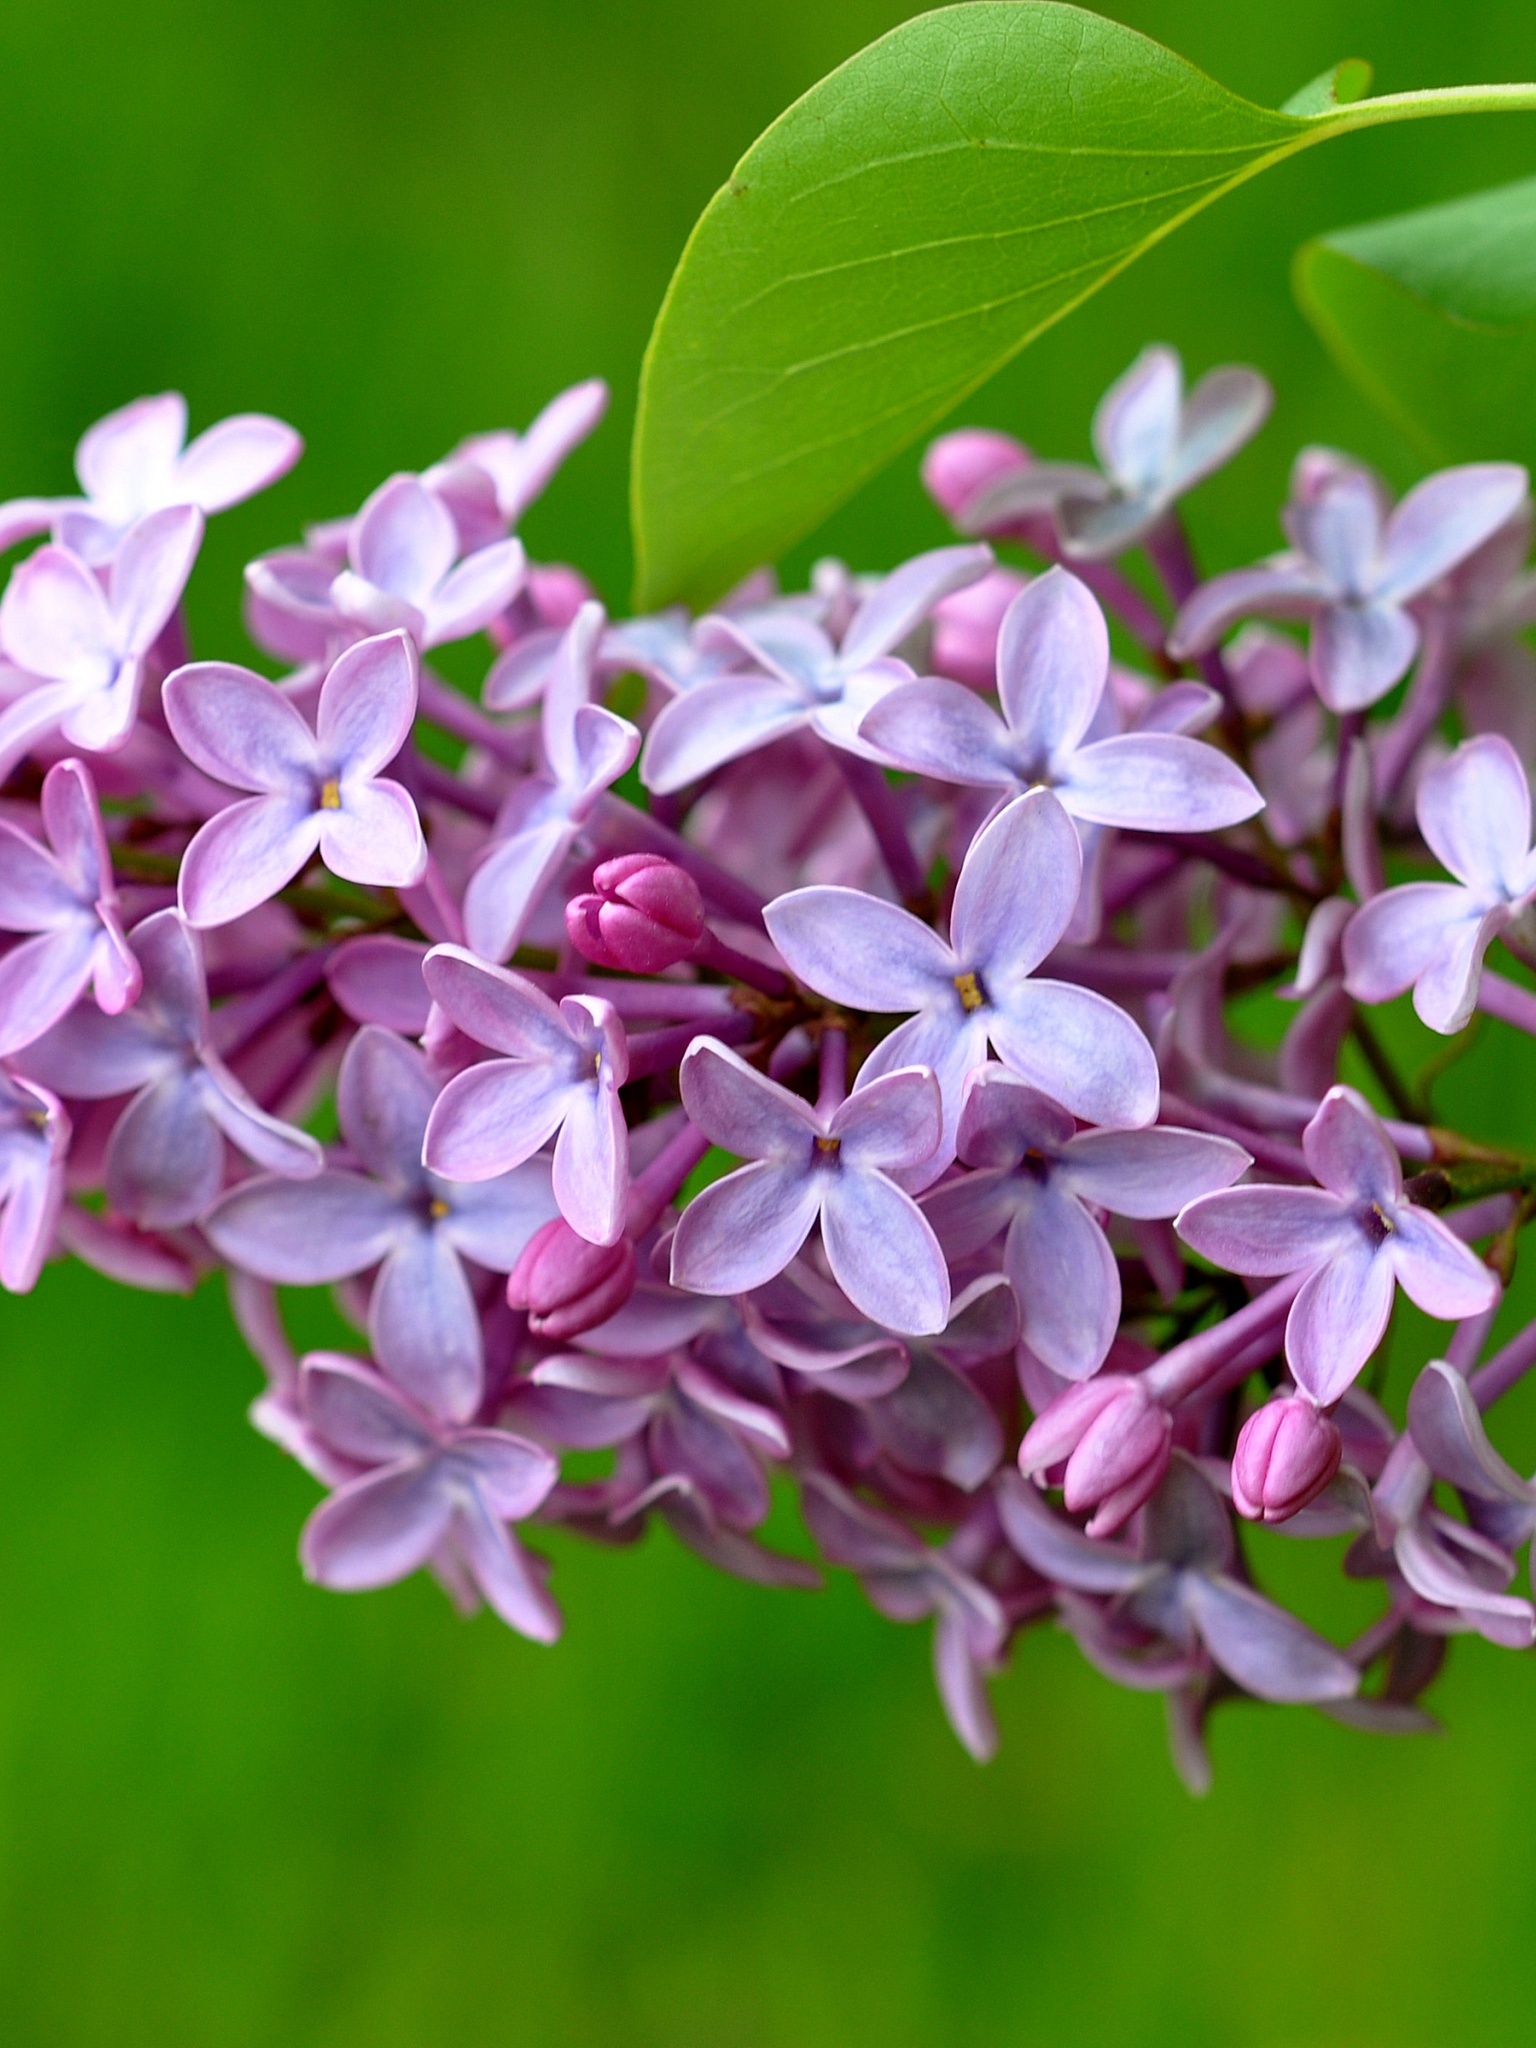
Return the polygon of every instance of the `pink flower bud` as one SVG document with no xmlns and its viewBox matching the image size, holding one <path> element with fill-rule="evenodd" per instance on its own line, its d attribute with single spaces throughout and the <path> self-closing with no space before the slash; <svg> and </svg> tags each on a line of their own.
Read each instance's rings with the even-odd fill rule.
<svg viewBox="0 0 1536 2048">
<path fill-rule="evenodd" d="M 985 429 L 963 429 L 942 436 L 929 446 L 922 464 L 922 480 L 931 498 L 951 520 L 984 488 L 1032 461 L 1028 449 L 1011 436 Z"/>
<path fill-rule="evenodd" d="M 999 566 L 976 582 L 942 600 L 932 612 L 932 669 L 976 689 L 992 689 L 995 683 L 997 639 L 1002 618 L 1012 600 L 1025 588 L 1028 579 L 1018 571 Z"/>
<path fill-rule="evenodd" d="M 654 854 L 634 853 L 606 861 L 595 870 L 593 891 L 570 900 L 566 908 L 566 926 L 572 944 L 583 957 L 598 965 L 636 973 L 656 973 L 690 956 L 705 933 L 704 907 L 698 885 L 684 869 Z"/>
<path fill-rule="evenodd" d="M 562 630 L 571 623 L 583 604 L 596 596 L 594 588 L 579 571 L 565 564 L 544 564 L 529 567 L 526 589 L 540 626 Z"/>
<path fill-rule="evenodd" d="M 627 1302 L 636 1282 L 636 1257 L 628 1237 L 608 1246 L 595 1245 L 580 1237 L 563 1218 L 553 1219 L 534 1234 L 507 1279 L 508 1305 L 528 1310 L 532 1333 L 561 1342 L 605 1322 Z"/>
<path fill-rule="evenodd" d="M 1066 1460 L 1063 1491 L 1069 1511 L 1095 1510 L 1086 1531 L 1091 1537 L 1113 1533 L 1156 1489 L 1168 1467 L 1172 1440 L 1172 1417 L 1146 1391 L 1138 1378 L 1102 1373 L 1062 1394 L 1030 1427 L 1019 1450 L 1019 1467 L 1028 1478 Z"/>
<path fill-rule="evenodd" d="M 1329 1483 L 1341 1464 L 1342 1440 L 1336 1424 L 1305 1397 L 1289 1396 L 1272 1400 L 1247 1419 L 1240 1434 L 1232 1462 L 1233 1501 L 1241 1514 L 1247 1518 L 1275 1524 L 1287 1520 L 1312 1501 Z"/>
</svg>

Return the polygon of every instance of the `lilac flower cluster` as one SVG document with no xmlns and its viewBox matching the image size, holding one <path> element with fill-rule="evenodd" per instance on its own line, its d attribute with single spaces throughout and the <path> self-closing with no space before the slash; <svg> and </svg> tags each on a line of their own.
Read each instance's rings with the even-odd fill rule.
<svg viewBox="0 0 1536 2048">
<path fill-rule="evenodd" d="M 1460 1034 L 1479 1010 L 1536 1033 L 1536 994 L 1487 955 L 1536 965 L 1536 862 L 1526 765 L 1536 748 L 1528 478 L 1507 463 L 1445 470 L 1393 505 L 1379 478 L 1333 450 L 1302 452 L 1275 559 L 1200 582 L 1177 502 L 1263 425 L 1270 392 L 1254 371 L 1215 370 L 1186 395 L 1177 356 L 1151 348 L 1106 395 L 1093 425 L 1100 468 L 1038 461 L 1005 435 L 964 430 L 933 445 L 923 475 L 959 538 L 871 579 L 828 561 L 793 595 L 764 571 L 711 612 L 613 620 L 575 569 L 529 561 L 515 526 L 605 408 L 596 383 L 559 396 L 524 434 L 482 434 L 246 570 L 246 624 L 278 675 L 189 657 L 181 601 L 208 516 L 283 475 L 301 444 L 274 419 L 229 419 L 187 444 L 180 398 L 141 400 L 90 429 L 77 452 L 81 496 L 0 506 L 3 544 L 48 536 L 12 569 L 0 617 L 0 1283 L 24 1291 L 59 1253 L 141 1288 L 184 1290 L 217 1265 L 269 1381 L 251 1416 L 327 1489 L 301 1536 L 305 1571 L 341 1591 L 431 1570 L 454 1601 L 545 1642 L 562 1626 L 531 1531 L 555 1525 L 622 1542 L 656 1518 L 722 1570 L 788 1587 L 842 1565 L 892 1619 L 932 1619 L 937 1684 L 958 1737 L 981 1758 L 996 1742 L 986 1683 L 1023 1627 L 1051 1615 L 1109 1677 L 1166 1695 L 1175 1761 L 1203 1785 L 1205 1716 L 1225 1696 L 1310 1704 L 1362 1728 L 1414 1729 L 1449 1634 L 1529 1647 L 1536 1606 L 1510 1589 L 1536 1497 L 1488 1440 L 1484 1411 L 1536 1361 L 1536 1324 L 1481 1362 L 1536 1192 L 1536 1163 L 1440 1129 L 1384 1050 L 1368 1010 L 1407 992 L 1431 1031 Z M 1381 1583 L 1378 1618 L 1339 1647 L 1259 1588 L 1243 1524 L 1352 1540 L 1345 1571 Z M 1447 1332 L 1415 1376 L 1400 1430 L 1370 1392 L 1399 1290 Z M 332 1287 L 357 1349 L 294 1354 L 278 1289 Z M 435 648 L 485 635 L 491 650 L 479 703 L 433 672 Z M 1273 1053 L 1233 1035 L 1231 1001 L 1266 988 L 1289 1021 Z M 809 1546 L 763 1540 L 776 1486 L 797 1498 Z M 1303 620 L 1306 644 L 1254 621 Z"/>
</svg>

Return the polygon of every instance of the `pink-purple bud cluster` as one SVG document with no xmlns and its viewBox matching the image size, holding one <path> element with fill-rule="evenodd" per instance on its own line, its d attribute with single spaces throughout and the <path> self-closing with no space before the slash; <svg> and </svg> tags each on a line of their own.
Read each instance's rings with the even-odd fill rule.
<svg viewBox="0 0 1536 2048">
<path fill-rule="evenodd" d="M 763 571 L 708 612 L 613 620 L 577 570 L 528 562 L 517 522 L 605 410 L 601 385 L 574 386 L 524 432 L 479 435 L 246 570 L 247 626 L 270 671 L 190 657 L 181 600 L 208 517 L 284 474 L 301 445 L 280 421 L 242 416 L 186 441 L 180 398 L 143 400 L 91 428 L 76 456 L 81 495 L 0 506 L 3 544 L 36 538 L 0 602 L 0 1284 L 20 1292 L 65 1253 L 138 1287 L 186 1290 L 216 1264 L 269 1381 L 252 1418 L 326 1489 L 300 1542 L 306 1572 L 342 1591 L 431 1570 L 452 1599 L 546 1642 L 562 1627 L 536 1533 L 554 1522 L 617 1539 L 655 1519 L 724 1571 L 793 1588 L 845 1567 L 893 1620 L 932 1620 L 939 1691 L 959 1738 L 980 1758 L 996 1741 L 986 1687 L 1020 1629 L 1053 1616 L 1101 1672 L 1166 1694 L 1181 1769 L 1201 1783 L 1206 1710 L 1230 1694 L 1316 1706 L 1360 1727 L 1430 1725 L 1416 1697 L 1453 1632 L 1529 1647 L 1536 1605 L 1512 1588 L 1536 1493 L 1489 1442 L 1482 1415 L 1536 1360 L 1536 1325 L 1482 1359 L 1536 1186 L 1536 1160 L 1447 1131 L 1394 1065 L 1369 1009 L 1409 992 L 1424 1024 L 1448 1035 L 1482 1011 L 1536 1034 L 1536 870 L 1528 774 L 1536 733 L 1527 475 L 1490 462 L 1433 475 L 1396 504 L 1368 468 L 1328 449 L 1298 457 L 1278 556 L 1199 581 L 1178 501 L 1263 425 L 1270 392 L 1254 371 L 1214 370 L 1187 393 L 1177 356 L 1152 348 L 1112 387 L 1093 422 L 1098 466 L 1040 461 L 1005 434 L 962 430 L 929 449 L 923 478 L 959 538 L 876 576 L 824 561 L 798 593 Z M 1243 1529 L 1255 1521 L 1300 1538 L 1349 1534 L 1348 1573 L 1380 1583 L 1378 1616 L 1347 1646 L 1331 1644 L 1261 1588 Z M 1402 1428 L 1375 1397 L 1399 1291 L 1446 1332 L 1419 1344 Z M 277 1289 L 332 1287 L 356 1350 L 295 1355 Z M 434 671 L 436 648 L 484 635 L 488 653 L 478 702 Z M 797 1490 L 808 1540 L 792 1555 L 762 1540 L 776 1475 Z M 1235 1034 L 1230 1005 L 1265 989 L 1286 1025 L 1273 1052 Z M 1351 1044 L 1380 1084 L 1374 1102 L 1340 1078 Z"/>
</svg>

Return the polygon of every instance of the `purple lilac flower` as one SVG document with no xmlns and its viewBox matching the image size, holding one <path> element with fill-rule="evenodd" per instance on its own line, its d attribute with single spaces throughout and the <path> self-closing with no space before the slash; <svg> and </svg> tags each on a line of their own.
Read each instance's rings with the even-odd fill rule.
<svg viewBox="0 0 1536 2048">
<path fill-rule="evenodd" d="M 1230 628 L 1252 615 L 1311 620 L 1311 670 L 1320 696 L 1336 712 L 1358 711 L 1376 702 L 1406 673 L 1420 645 L 1420 626 L 1408 607 L 1491 536 L 1514 512 L 1527 492 L 1527 473 L 1516 464 L 1481 463 L 1445 470 L 1417 485 L 1390 513 L 1378 482 L 1367 471 L 1325 451 L 1305 451 L 1296 466 L 1292 499 L 1283 519 L 1292 547 L 1263 565 L 1215 577 L 1186 602 L 1169 637 L 1170 651 L 1180 658 L 1211 649 Z"/>
<path fill-rule="evenodd" d="M 71 746 L 98 753 L 123 747 L 137 719 L 148 654 L 177 606 L 202 540 L 203 520 L 197 509 L 183 506 L 150 513 L 122 539 L 103 578 L 67 547 L 47 544 L 17 567 L 0 602 L 0 651 L 31 680 L 0 714 L 0 776 L 8 775 L 27 749 L 58 728 Z"/>
<path fill-rule="evenodd" d="M 509 1173 L 554 1138 L 553 1191 L 561 1213 L 580 1235 L 596 1244 L 614 1244 L 622 1233 L 628 1180 L 628 1137 L 618 1093 L 629 1073 L 624 1030 L 612 1005 L 600 997 L 572 996 L 557 1004 L 523 977 L 488 964 L 461 947 L 441 944 L 428 954 L 423 970 L 432 997 L 458 1029 L 499 1056 L 471 1067 L 448 1082 L 430 1115 L 423 1154 L 427 1169 L 453 1181 L 482 1182 Z"/>
<path fill-rule="evenodd" d="M 475 952 L 497 962 L 511 956 L 542 894 L 568 858 L 595 803 L 635 760 L 641 737 L 634 725 L 591 700 L 595 664 L 606 617 L 601 604 L 585 604 L 564 634 L 553 664 L 541 711 L 541 769 L 515 786 L 498 816 L 495 834 L 464 893 L 465 932 Z"/>
<path fill-rule="evenodd" d="M 24 499 L 0 505 L 0 549 L 51 529 L 54 539 L 95 568 L 110 562 L 129 529 L 149 514 L 190 506 L 207 515 L 243 501 L 287 474 L 303 452 L 303 440 L 292 428 L 269 416 L 248 413 L 223 420 L 186 445 L 187 407 L 179 392 L 137 400 L 104 418 L 87 431 L 77 446 L 75 464 L 84 498 Z"/>
<path fill-rule="evenodd" d="M 934 1179 L 953 1158 L 965 1077 L 985 1060 L 989 1040 L 1006 1065 L 1087 1121 L 1116 1126 L 1143 1126 L 1157 1115 L 1157 1063 L 1145 1038 L 1126 1013 L 1092 989 L 1030 977 L 1064 934 L 1076 906 L 1082 864 L 1076 832 L 1057 798 L 1039 789 L 1012 801 L 974 838 L 955 887 L 948 942 L 906 910 L 852 889 L 824 886 L 795 890 L 769 904 L 764 919 L 781 956 L 798 979 L 832 1001 L 879 1012 L 916 1012 L 878 1045 L 860 1073 L 861 1086 L 898 1067 L 931 1067 L 942 1090 L 946 1126 L 925 1176 Z"/>
<path fill-rule="evenodd" d="M 1496 936 L 1528 953 L 1536 944 L 1536 854 L 1532 850 L 1531 798 L 1525 771 L 1509 742 L 1499 735 L 1483 735 L 1464 742 L 1449 759 L 1429 770 L 1418 785 L 1417 812 L 1421 834 L 1456 883 L 1413 882 L 1386 891 L 1363 906 L 1346 928 L 1343 940 L 1347 990 L 1359 1000 L 1378 1004 L 1413 986 L 1415 1010 L 1430 1028 L 1449 1035 L 1465 1027 L 1476 1007 L 1485 952 Z"/>
<path fill-rule="evenodd" d="M 1006 1230 L 1004 1267 L 1019 1301 L 1024 1341 L 1042 1362 L 1064 1379 L 1082 1380 L 1096 1372 L 1107 1356 L 1120 1320 L 1121 1290 L 1118 1266 L 1095 1210 L 1136 1218 L 1169 1218 L 1197 1197 L 1232 1185 L 1252 1162 L 1242 1147 L 1222 1138 L 1161 1126 L 1135 1131 L 1077 1131 L 1073 1116 L 1003 1067 L 988 1064 L 974 1072 L 967 1083 L 958 1135 L 959 1157 L 974 1170 L 945 1184 L 927 1198 L 924 1210 L 951 1258 L 982 1250 Z"/>
<path fill-rule="evenodd" d="M 944 780 L 1018 792 L 1040 783 L 1052 788 L 1070 814 L 1089 823 L 1156 830 L 1203 831 L 1234 825 L 1261 810 L 1263 800 L 1245 773 L 1216 748 L 1173 731 L 1149 730 L 1094 738 L 1095 721 L 1109 678 L 1109 641 L 1103 615 L 1091 592 L 1075 577 L 1057 567 L 1027 586 L 1010 604 L 999 634 L 997 676 L 1002 714 L 962 684 L 936 677 L 899 684 L 882 697 L 860 724 L 859 736 L 895 765 Z"/>
<path fill-rule="evenodd" d="M 444 1425 L 406 1399 L 360 1360 L 319 1352 L 303 1361 L 301 1401 L 304 1418 L 317 1438 L 361 1470 L 316 1509 L 302 1532 L 301 1557 L 310 1578 L 341 1592 L 369 1589 L 395 1582 L 429 1563 L 451 1574 L 459 1566 L 491 1609 L 509 1626 L 537 1641 L 554 1641 L 562 1624 L 535 1562 L 519 1546 L 505 1525 L 528 1518 L 546 1498 L 558 1475 L 557 1462 L 541 1448 L 504 1430 Z"/>
<path fill-rule="evenodd" d="M 757 1072 L 730 1049 L 707 1037 L 692 1043 L 680 1067 L 684 1108 L 710 1141 L 751 1163 L 707 1187 L 686 1209 L 671 1244 L 672 1283 L 697 1292 L 727 1295 L 747 1292 L 781 1273 L 817 1223 L 833 1277 L 860 1311 L 895 1331 L 917 1333 L 943 1330 L 951 1307 L 948 1269 L 934 1234 L 911 1198 L 890 1178 L 892 1171 L 922 1167 L 939 1144 L 942 1118 L 938 1086 L 931 1072 L 915 1067 L 885 1072 L 827 1114 Z"/>
<path fill-rule="evenodd" d="M 1386 1329 L 1397 1283 L 1426 1314 L 1456 1321 L 1492 1307 L 1500 1291 L 1493 1273 L 1434 1214 L 1405 1198 L 1399 1159 L 1370 1105 L 1353 1088 L 1332 1087 L 1303 1133 L 1301 1144 L 1319 1187 L 1253 1185 L 1205 1195 L 1180 1212 L 1174 1227 L 1195 1250 L 1231 1271 L 1251 1275 L 1308 1274 L 1288 1316 L 1285 1343 L 1287 1361 L 1299 1388 L 1322 1408 L 1337 1401 L 1368 1360 Z"/>
<path fill-rule="evenodd" d="M 0 930 L 34 934 L 0 957 L 0 1057 L 15 1054 L 58 1021 L 89 985 L 101 1010 L 114 1015 L 135 1000 L 140 986 L 139 966 L 122 930 L 109 854 L 92 779 L 82 763 L 67 759 L 48 770 L 41 793 L 41 817 L 49 843 L 47 849 L 8 819 L 0 818 Z"/>
<path fill-rule="evenodd" d="M 348 531 L 348 566 L 332 582 L 329 598 L 341 616 L 370 634 L 401 628 L 423 651 L 481 630 L 511 601 L 527 572 L 523 548 L 515 538 L 495 541 L 459 559 L 459 536 L 454 516 L 441 497 L 417 477 L 403 472 L 384 482 L 366 502 Z"/>
<path fill-rule="evenodd" d="M 133 1094 L 113 1129 L 104 1164 L 105 1189 L 112 1209 L 145 1229 L 166 1229 L 192 1222 L 208 1212 L 223 1186 L 225 1138 L 257 1164 L 294 1178 L 318 1175 L 324 1159 L 316 1140 L 259 1107 L 219 1057 L 212 1036 L 197 937 L 175 910 L 164 910 L 136 925 L 129 942 L 142 974 L 142 990 L 134 1006 L 113 1017 L 82 1004 L 26 1050 L 23 1062 L 29 1075 L 66 1098 L 91 1101 Z"/>
<path fill-rule="evenodd" d="M 26 1293 L 34 1286 L 52 1246 L 63 1199 L 66 1155 L 71 1133 L 70 1120 L 57 1099 L 46 1090 L 0 1068 L 0 1286 L 13 1293 Z"/>
<path fill-rule="evenodd" d="M 701 624 L 695 635 L 701 647 L 730 653 L 749 665 L 698 683 L 667 705 L 655 721 L 646 745 L 641 772 L 648 788 L 662 794 L 682 789 L 723 764 L 807 725 L 835 746 L 859 752 L 858 727 L 875 699 L 895 683 L 911 679 L 911 669 L 891 657 L 944 596 L 978 579 L 992 564 L 991 550 L 981 546 L 947 547 L 916 557 L 884 579 L 859 605 L 838 644 L 815 622 L 786 609 L 740 621 L 723 614 Z"/>
<path fill-rule="evenodd" d="M 484 1351 L 479 1309 L 463 1260 L 494 1272 L 509 1272 L 535 1232 L 557 1214 L 546 1162 L 535 1158 L 501 1176 L 473 1184 L 453 1183 L 427 1172 L 421 1164 L 424 1135 L 438 1091 L 417 1048 L 374 1025 L 355 1037 L 342 1064 L 336 1097 L 342 1137 L 367 1173 L 332 1167 L 305 1182 L 270 1176 L 241 1183 L 205 1219 L 204 1229 L 217 1250 L 233 1265 L 271 1282 L 314 1287 L 379 1268 L 370 1296 L 368 1328 L 373 1355 L 386 1375 L 424 1409 L 447 1420 L 465 1422 L 480 1407 Z"/>
<path fill-rule="evenodd" d="M 273 683 L 233 664 L 197 663 L 178 669 L 163 688 L 165 714 L 178 743 L 195 765 L 216 780 L 256 794 L 219 812 L 195 835 L 183 859 L 179 891 L 183 913 L 199 929 L 225 924 L 261 905 L 301 871 L 315 853 L 346 881 L 405 888 L 422 879 L 428 857 L 414 803 L 401 785 L 378 774 L 397 756 L 411 729 L 416 703 L 416 654 L 407 633 L 396 631 L 357 643 L 336 658 L 320 691 L 315 733 Z"/>
</svg>

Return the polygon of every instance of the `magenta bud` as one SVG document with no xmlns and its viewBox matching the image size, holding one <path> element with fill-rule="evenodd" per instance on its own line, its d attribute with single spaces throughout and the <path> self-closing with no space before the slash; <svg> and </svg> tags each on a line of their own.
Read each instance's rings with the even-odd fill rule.
<svg viewBox="0 0 1536 2048">
<path fill-rule="evenodd" d="M 967 587 L 943 599 L 933 610 L 931 664 L 934 671 L 978 689 L 991 689 L 995 685 L 997 640 L 1003 616 L 1013 599 L 1026 587 L 1028 579 L 1016 570 L 998 566 Z"/>
<path fill-rule="evenodd" d="M 510 1306 L 527 1310 L 532 1333 L 562 1342 L 597 1326 L 617 1312 L 631 1296 L 638 1273 L 633 1246 L 626 1237 L 609 1246 L 598 1246 L 580 1237 L 563 1218 L 555 1218 L 533 1235 L 508 1277 L 506 1295 Z"/>
<path fill-rule="evenodd" d="M 654 854 L 634 853 L 605 861 L 594 872 L 592 891 L 572 899 L 566 907 L 566 927 L 572 944 L 583 957 L 597 965 L 635 973 L 655 974 L 690 956 L 705 933 L 704 903 L 697 884 L 683 868 Z"/>
<path fill-rule="evenodd" d="M 1337 1473 L 1343 1452 L 1339 1428 L 1310 1401 L 1299 1395 L 1274 1398 L 1248 1418 L 1239 1436 L 1232 1463 L 1233 1500 L 1240 1513 L 1250 1520 L 1278 1523 L 1289 1519 L 1316 1498 Z"/>
<path fill-rule="evenodd" d="M 1011 436 L 985 429 L 962 429 L 940 437 L 930 445 L 922 463 L 922 480 L 931 498 L 950 520 L 959 517 L 968 503 L 983 489 L 1031 462 L 1029 450 Z"/>
<path fill-rule="evenodd" d="M 573 620 L 583 604 L 598 595 L 593 587 L 579 571 L 565 564 L 545 564 L 529 567 L 526 590 L 540 625 L 546 628 L 563 630 Z"/>
<path fill-rule="evenodd" d="M 1069 1511 L 1094 1510 L 1086 1530 L 1091 1537 L 1113 1533 L 1156 1489 L 1168 1467 L 1172 1442 L 1172 1419 L 1166 1410 L 1147 1393 L 1140 1380 L 1124 1374 L 1102 1374 L 1062 1394 L 1031 1426 L 1020 1448 L 1019 1465 L 1027 1478 L 1065 1461 L 1064 1496 Z"/>
</svg>

